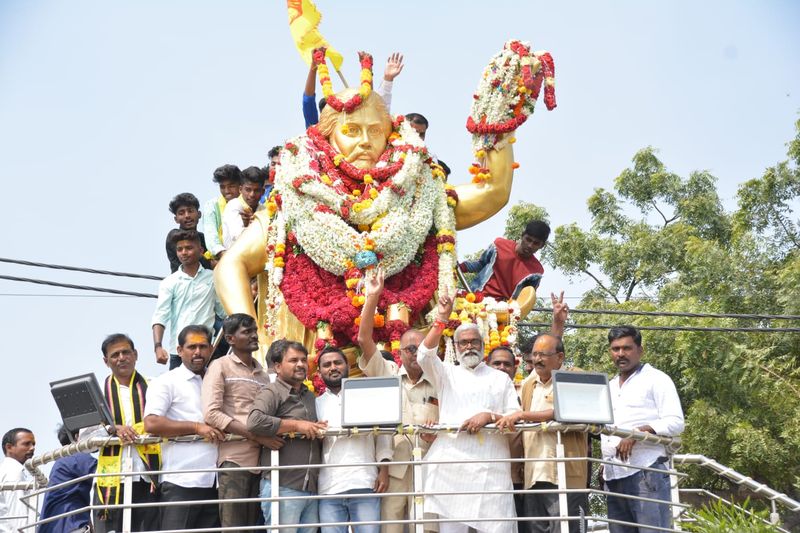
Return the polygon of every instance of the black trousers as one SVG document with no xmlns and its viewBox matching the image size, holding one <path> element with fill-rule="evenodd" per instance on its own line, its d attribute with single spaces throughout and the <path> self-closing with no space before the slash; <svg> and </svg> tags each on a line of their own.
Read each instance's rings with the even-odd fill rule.
<svg viewBox="0 0 800 533">
<path fill-rule="evenodd" d="M 204 505 L 168 506 L 161 507 L 161 525 L 160 529 L 165 530 L 215 528 L 220 526 L 219 514 L 219 504 L 213 503 Z M 216 500 L 219 494 L 216 487 L 205 488 L 185 487 L 167 482 L 163 482 L 160 486 L 159 493 L 159 501 L 163 503 L 202 500 Z"/>
<path fill-rule="evenodd" d="M 112 531 L 118 532 L 122 531 L 122 525 L 123 509 L 115 509 L 111 510 L 95 510 L 92 515 L 95 533 L 108 533 Z M 160 520 L 158 507 L 147 507 L 145 508 L 133 508 L 132 513 L 131 531 L 153 531 L 158 529 Z M 134 481 L 133 485 L 132 503 L 157 503 L 157 495 L 151 489 L 151 483 L 144 481 Z M 119 503 L 124 502 L 124 486 L 120 483 L 119 494 Z M 92 502 L 96 505 L 102 505 L 95 489 Z"/>
<path fill-rule="evenodd" d="M 559 495 L 555 493 L 525 493 L 523 497 L 524 517 L 558 517 L 560 508 L 559 503 Z M 525 531 L 533 533 L 558 533 L 560 529 L 559 521 L 528 521 L 519 523 L 519 531 Z M 579 516 L 582 510 L 584 515 L 589 514 L 588 493 L 571 493 L 567 495 L 568 511 L 569 516 Z M 554 484 L 540 481 L 530 487 L 534 490 L 557 490 L 558 486 Z M 569 533 L 578 533 L 580 529 L 580 520 L 569 520 Z"/>
</svg>

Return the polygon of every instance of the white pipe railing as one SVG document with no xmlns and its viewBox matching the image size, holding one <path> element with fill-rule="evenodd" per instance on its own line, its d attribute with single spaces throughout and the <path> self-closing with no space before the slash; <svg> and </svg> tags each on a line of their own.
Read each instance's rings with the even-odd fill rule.
<svg viewBox="0 0 800 533">
<path fill-rule="evenodd" d="M 122 505 L 94 505 L 42 520 L 31 521 L 19 530 L 27 532 L 39 525 L 78 513 L 104 509 L 123 509 L 123 530 L 129 530 L 132 508 L 217 504 L 220 500 L 207 500 L 186 502 L 134 503 L 130 501 L 132 476 L 144 474 L 158 475 L 168 471 L 133 472 L 129 461 L 123 461 L 123 472 L 116 474 L 95 474 L 47 488 L 40 488 L 41 474 L 39 467 L 60 458 L 80 452 L 92 452 L 102 446 L 124 445 L 129 455 L 132 448 L 115 437 L 93 437 L 32 458 L 24 465 L 36 478 L 36 482 L 6 484 L 0 485 L 0 490 L 33 490 L 25 499 L 38 498 L 46 492 L 82 481 L 87 477 L 120 476 L 124 478 L 123 484 L 127 487 L 125 500 Z M 412 466 L 413 492 L 369 494 L 369 497 L 413 496 L 415 505 L 408 520 L 359 523 L 404 524 L 422 531 L 424 523 L 462 522 L 457 518 L 427 518 L 423 515 L 422 500 L 425 496 L 452 494 L 488 494 L 482 491 L 428 492 L 423 491 L 422 465 L 441 464 L 449 461 L 423 461 L 419 444 L 419 435 L 427 433 L 452 433 L 460 431 L 457 427 L 439 426 L 403 426 L 395 428 L 383 428 L 327 430 L 327 436 L 343 436 L 363 434 L 403 434 L 416 440 L 413 460 L 393 462 Z M 556 458 L 528 459 L 521 458 L 462 461 L 458 463 L 478 463 L 558 462 L 558 489 L 542 491 L 524 490 L 487 492 L 493 494 L 558 493 L 560 500 L 560 510 L 561 532 L 567 532 L 569 521 L 583 520 L 588 530 L 596 530 L 598 524 L 616 523 L 637 526 L 600 516 L 593 516 L 587 511 L 586 516 L 569 516 L 566 503 L 567 495 L 579 493 L 607 496 L 608 491 L 596 489 L 567 489 L 564 464 L 578 460 L 601 464 L 620 464 L 614 461 L 591 458 L 566 458 L 560 443 Z M 308 465 L 286 466 L 278 465 L 270 467 L 243 467 L 232 469 L 194 469 L 169 471 L 171 473 L 187 473 L 266 470 L 271 472 L 273 492 L 269 498 L 226 499 L 227 503 L 270 502 L 273 508 L 272 523 L 265 526 L 242 527 L 184 531 L 211 531 L 281 529 L 301 527 L 299 524 L 279 524 L 279 505 L 280 501 L 364 497 L 364 495 L 325 495 L 280 497 L 277 490 L 280 471 L 308 467 Z M 519 425 L 517 431 L 558 432 L 560 442 L 560 432 L 578 432 L 612 435 L 665 445 L 670 450 L 676 450 L 680 443 L 679 439 L 608 426 L 550 423 Z M 709 468 L 735 482 L 745 485 L 794 511 L 800 510 L 800 504 L 787 496 L 702 456 L 694 455 L 675 455 L 675 464 L 696 464 Z M 671 468 L 667 472 L 671 478 L 672 491 L 671 502 L 647 498 L 614 494 L 619 497 L 662 503 L 670 505 L 679 528 L 679 517 L 689 506 L 678 501 L 678 481 L 687 475 Z M 492 517 L 468 520 L 472 522 L 491 521 L 553 521 L 554 517 Z M 155 443 L 167 440 L 151 436 L 143 436 L 136 439 L 135 444 Z M 168 439 L 185 443 L 202 439 L 197 435 Z M 350 464 L 328 465 L 310 465 L 314 468 L 333 468 L 354 466 Z M 316 523 L 304 527 L 321 527 L 335 525 L 330 523 Z M 483 431 L 495 432 L 500 431 L 493 426 L 487 426 Z M 677 529 L 666 529 L 647 526 L 660 531 L 680 531 Z M 378 467 L 387 463 L 358 463 Z M 228 440 L 241 439 L 229 435 Z M 337 525 L 357 525 L 352 522 Z"/>
</svg>

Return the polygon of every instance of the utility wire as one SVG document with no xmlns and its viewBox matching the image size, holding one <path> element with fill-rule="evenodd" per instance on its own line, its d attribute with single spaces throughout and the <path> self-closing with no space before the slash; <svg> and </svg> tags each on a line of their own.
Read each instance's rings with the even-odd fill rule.
<svg viewBox="0 0 800 533">
<path fill-rule="evenodd" d="M 94 269 L 83 267 L 77 267 L 61 265 L 41 263 L 23 260 L 4 258 L 0 257 L 0 262 L 36 267 L 71 271 L 122 277 L 126 277 L 161 281 L 164 276 L 158 276 L 102 270 Z"/>
<path fill-rule="evenodd" d="M 684 331 L 707 332 L 733 332 L 756 333 L 800 333 L 800 328 L 760 328 L 728 327 L 703 327 L 681 326 L 637 326 L 635 327 L 640 330 L 665 331 Z M 580 329 L 610 329 L 619 325 L 585 324 L 565 324 L 565 328 Z M 545 323 L 519 322 L 517 327 L 536 327 L 551 328 L 551 323 Z"/>
<path fill-rule="evenodd" d="M 44 285 L 72 289 L 108 293 L 112 294 L 150 298 L 157 298 L 156 294 L 120 290 L 116 289 L 79 285 L 63 283 L 45 280 L 19 277 L 14 276 L 0 275 L 0 279 Z"/>
<path fill-rule="evenodd" d="M 692 318 L 725 318 L 740 319 L 763 320 L 800 320 L 800 315 L 778 315 L 744 314 L 708 313 L 645 311 L 623 310 L 572 309 L 569 309 L 569 313 L 580 314 L 607 315 L 649 316 L 683 317 Z M 531 311 L 551 313 L 553 309 L 547 308 L 533 308 Z"/>
</svg>

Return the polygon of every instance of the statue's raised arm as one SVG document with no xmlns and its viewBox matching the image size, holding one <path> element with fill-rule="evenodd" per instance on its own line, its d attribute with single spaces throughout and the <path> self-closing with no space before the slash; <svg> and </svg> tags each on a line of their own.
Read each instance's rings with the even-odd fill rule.
<svg viewBox="0 0 800 533">
<path fill-rule="evenodd" d="M 548 109 L 556 105 L 552 97 L 552 61 L 516 41 L 510 41 L 486 68 L 466 127 L 472 134 L 476 162 L 471 169 L 473 182 L 453 188 L 414 130 L 401 116 L 391 119 L 382 100 L 372 89 L 372 57 L 361 52 L 361 82 L 359 88 L 333 93 L 322 49 L 313 54 L 327 102 L 317 125 L 285 143 L 267 207 L 223 256 L 215 271 L 216 288 L 228 313 L 245 312 L 259 318 L 262 344 L 282 336 L 304 342 L 310 350 L 327 343 L 345 346 L 355 342 L 363 296 L 361 281 L 366 271 L 380 265 L 387 276 L 377 312 L 374 331 L 375 341 L 391 341 L 394 350 L 402 333 L 419 318 L 437 290 L 455 291 L 455 231 L 484 221 L 500 210 L 509 199 L 515 165 L 512 147 L 514 131 L 529 117 L 543 81 Z M 252 302 L 250 279 L 259 276 L 258 313 Z"/>
</svg>

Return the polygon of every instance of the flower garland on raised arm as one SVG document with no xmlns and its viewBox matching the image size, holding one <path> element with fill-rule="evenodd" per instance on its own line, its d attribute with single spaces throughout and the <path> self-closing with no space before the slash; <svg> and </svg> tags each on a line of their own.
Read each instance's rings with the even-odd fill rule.
<svg viewBox="0 0 800 533">
<path fill-rule="evenodd" d="M 486 150 L 500 149 L 507 143 L 513 143 L 515 138 L 507 135 L 519 128 L 533 112 L 543 84 L 545 104 L 549 111 L 556 107 L 554 84 L 555 69 L 553 59 L 548 52 L 531 52 L 529 43 L 510 39 L 499 53 L 492 57 L 484 71 L 475 94 L 470 115 L 467 120 L 467 129 L 472 135 L 472 147 L 476 160 L 469 169 L 475 183 L 485 182 L 491 178 L 486 162 Z"/>
</svg>

